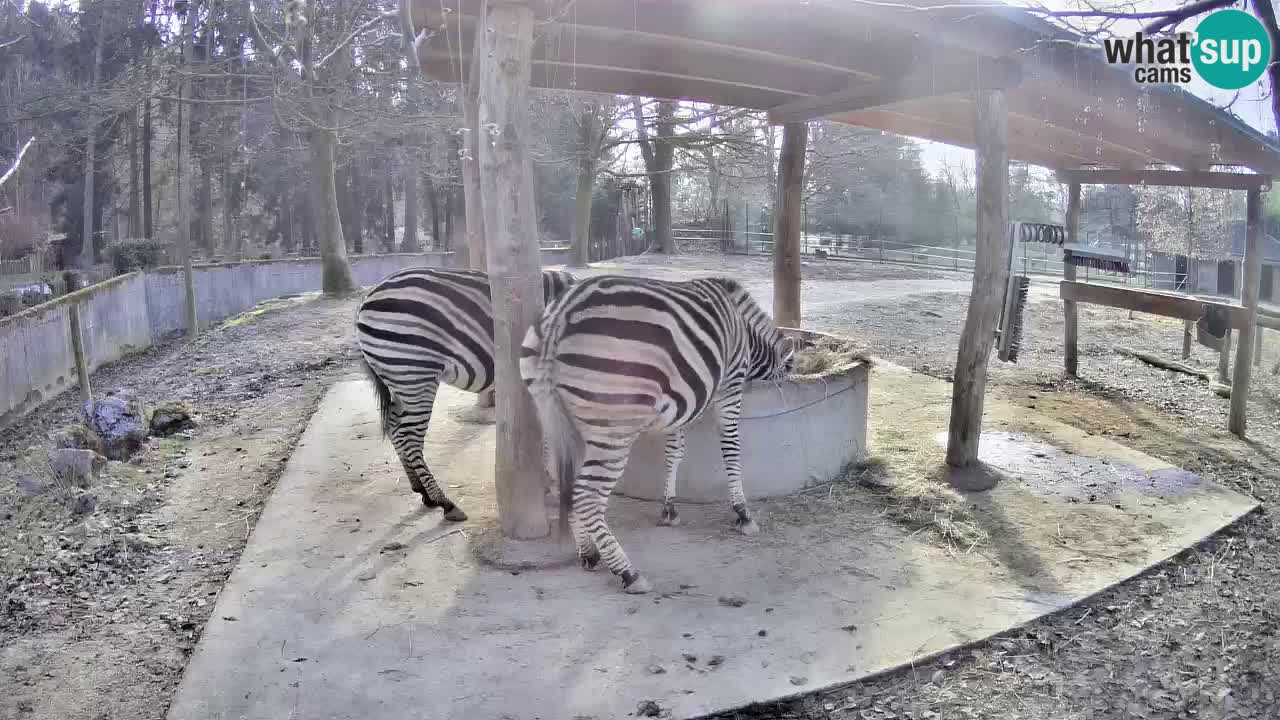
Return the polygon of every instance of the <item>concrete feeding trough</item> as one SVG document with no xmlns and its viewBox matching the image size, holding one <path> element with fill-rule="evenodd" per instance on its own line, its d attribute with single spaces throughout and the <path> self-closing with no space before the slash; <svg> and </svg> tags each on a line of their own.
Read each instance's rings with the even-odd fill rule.
<svg viewBox="0 0 1280 720">
<path fill-rule="evenodd" d="M 749 500 L 788 495 L 832 480 L 849 464 L 865 456 L 870 362 L 863 357 L 850 357 L 813 375 L 794 375 L 777 383 L 756 380 L 746 390 L 740 428 L 744 490 Z M 678 474 L 677 501 L 688 503 L 712 503 L 728 501 L 727 479 L 721 451 L 716 416 L 710 411 L 687 428 L 686 454 Z M 664 489 L 664 435 L 655 433 L 642 436 L 633 448 L 617 493 L 638 499 L 662 501 Z M 805 345 L 845 342 L 842 338 L 815 332 L 784 328 L 784 332 L 805 341 Z"/>
</svg>

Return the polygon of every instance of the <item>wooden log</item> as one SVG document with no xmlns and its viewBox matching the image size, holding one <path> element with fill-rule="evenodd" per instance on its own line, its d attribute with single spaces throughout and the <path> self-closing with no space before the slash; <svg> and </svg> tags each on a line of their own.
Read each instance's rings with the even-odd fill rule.
<svg viewBox="0 0 1280 720">
<path fill-rule="evenodd" d="M 787 123 L 783 129 L 782 148 L 778 163 L 778 198 L 775 206 L 779 209 L 774 218 L 774 277 L 773 320 L 780 326 L 799 328 L 801 324 L 801 226 L 803 175 L 808 133 L 808 123 Z"/>
<path fill-rule="evenodd" d="M 1150 365 L 1166 370 L 1182 373 L 1207 381 L 1211 380 L 1210 374 L 1206 372 L 1180 362 L 1166 360 L 1156 355 L 1121 346 L 1113 348 L 1116 353 L 1139 360 Z"/>
<path fill-rule="evenodd" d="M 1241 298 L 1247 315 L 1246 321 L 1240 331 L 1233 381 L 1228 431 L 1244 439 L 1246 432 L 1246 413 L 1252 369 L 1254 340 L 1257 327 L 1262 257 L 1262 242 L 1263 232 L 1260 191 L 1253 189 L 1247 193 L 1246 221 L 1247 237 Z"/>
<path fill-rule="evenodd" d="M 1229 327 L 1224 338 L 1223 338 L 1219 356 L 1219 362 L 1217 374 L 1217 382 L 1224 384 L 1231 384 L 1230 365 L 1230 360 L 1232 341 L 1232 331 Z"/>
<path fill-rule="evenodd" d="M 80 313 L 81 302 L 77 300 L 69 305 L 68 312 L 68 328 L 82 404 L 92 400 L 92 394 L 90 380 L 90 372 L 84 347 Z M 81 276 L 75 272 L 67 272 L 63 275 L 67 293 L 73 293 L 82 288 Z"/>
<path fill-rule="evenodd" d="M 494 308 L 496 415 L 496 464 L 497 503 L 504 536 L 510 539 L 532 539 L 546 536 L 550 529 L 545 506 L 540 427 L 533 404 L 519 373 L 518 361 L 524 334 L 543 312 L 539 248 L 533 231 L 537 226 L 529 148 L 530 128 L 528 108 L 533 24 L 532 8 L 525 4 L 490 2 L 481 43 L 479 98 L 479 165 L 488 268 Z"/>
<path fill-rule="evenodd" d="M 1008 231 L 1008 124 L 1007 97 L 1003 90 L 979 92 L 975 100 L 977 240 L 971 296 L 959 345 L 954 379 L 946 462 L 953 466 L 962 467 L 977 463 L 981 430 L 987 365 L 1006 279 L 1009 235 Z"/>
<path fill-rule="evenodd" d="M 466 265 L 469 269 L 487 271 L 487 250 L 485 228 L 485 215 L 482 198 L 479 162 L 479 143 L 481 136 L 478 120 L 479 67 L 481 46 L 478 42 L 471 53 L 471 68 L 469 84 L 463 89 L 463 115 L 464 125 L 460 147 L 467 151 L 467 156 L 460 158 L 463 184 L 465 223 L 465 249 Z"/>
<path fill-rule="evenodd" d="M 1076 376 L 1078 372 L 1078 313 L 1076 302 L 1064 297 L 1064 369 L 1069 376 Z M 1067 243 L 1077 243 L 1078 233 L 1081 198 L 1081 187 L 1079 183 L 1071 183 L 1069 187 L 1068 203 L 1066 217 Z M 1076 281 L 1076 266 L 1070 263 L 1064 263 L 1064 281 Z"/>
<path fill-rule="evenodd" d="M 1227 312 L 1230 328 L 1241 329 L 1247 320 L 1246 309 L 1242 306 L 1218 300 L 1118 286 L 1064 280 L 1060 282 L 1060 297 L 1080 303 L 1097 304 L 1178 319 L 1197 321 L 1207 306 L 1222 308 Z M 1258 323 L 1268 327 L 1269 319 L 1259 316 Z"/>
</svg>

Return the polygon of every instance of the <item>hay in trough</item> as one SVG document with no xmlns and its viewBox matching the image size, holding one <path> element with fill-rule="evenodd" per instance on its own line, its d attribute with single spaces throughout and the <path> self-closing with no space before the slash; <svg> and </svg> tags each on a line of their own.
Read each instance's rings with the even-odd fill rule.
<svg viewBox="0 0 1280 720">
<path fill-rule="evenodd" d="M 808 341 L 796 352 L 792 373 L 789 379 L 806 380 L 818 378 L 842 372 L 857 364 L 870 364 L 870 357 L 866 351 L 847 340 L 831 337 L 821 337 L 812 341 Z"/>
</svg>

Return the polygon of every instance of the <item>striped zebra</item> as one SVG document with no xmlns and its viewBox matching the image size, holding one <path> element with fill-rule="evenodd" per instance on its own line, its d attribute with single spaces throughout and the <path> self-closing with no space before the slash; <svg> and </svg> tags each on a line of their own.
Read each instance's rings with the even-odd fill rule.
<svg viewBox="0 0 1280 720">
<path fill-rule="evenodd" d="M 620 276 L 600 276 L 577 284 L 547 308 L 541 320 L 527 331 L 522 347 L 521 374 L 530 389 L 542 427 L 548 473 L 560 482 L 561 532 L 572 531 L 583 567 L 593 570 L 601 559 L 621 580 L 625 593 L 649 592 L 651 585 L 631 564 L 605 521 L 607 500 L 625 468 L 630 448 L 642 432 L 666 432 L 664 500 L 659 525 L 676 525 L 680 521 L 674 503 L 677 472 L 685 451 L 685 428 L 711 407 L 719 420 L 721 449 L 727 470 L 729 497 L 739 531 L 748 535 L 758 532 L 742 490 L 738 423 L 746 384 L 753 379 L 778 379 L 790 371 L 795 347 L 735 279 L 705 278 L 679 282 Z"/>
<path fill-rule="evenodd" d="M 425 507 L 441 507 L 447 520 L 462 521 L 468 517 L 440 488 L 423 457 L 423 446 L 436 394 L 441 381 L 476 394 L 490 390 L 494 383 L 494 325 L 488 276 L 480 271 L 413 268 L 390 274 L 368 292 L 356 313 L 357 339 L 365 368 L 377 392 L 384 435 L 392 441 L 413 490 L 420 494 Z M 544 300 L 550 302 L 576 281 L 565 271 L 543 270 L 542 281 Z"/>
</svg>

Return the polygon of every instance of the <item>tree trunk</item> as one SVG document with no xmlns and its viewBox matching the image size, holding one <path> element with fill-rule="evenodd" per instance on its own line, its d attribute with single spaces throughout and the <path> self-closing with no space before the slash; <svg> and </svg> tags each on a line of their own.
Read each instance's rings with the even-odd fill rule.
<svg viewBox="0 0 1280 720">
<path fill-rule="evenodd" d="M 96 141 L 98 125 L 97 113 L 93 105 L 100 78 L 106 31 L 106 20 L 108 13 L 104 11 L 98 28 L 92 65 L 89 89 L 89 103 L 87 107 L 87 129 L 84 142 L 84 165 L 82 211 L 82 234 L 79 264 L 82 269 L 89 270 L 95 263 L 94 238 L 95 199 Z"/>
<path fill-rule="evenodd" d="M 431 234 L 433 247 L 438 247 L 440 243 L 441 223 L 440 203 L 438 197 L 438 188 L 431 177 L 425 178 L 426 192 L 431 216 L 432 230 Z"/>
<path fill-rule="evenodd" d="M 548 535 L 549 528 L 545 506 L 542 458 L 539 425 L 531 399 L 520 376 L 518 363 L 524 333 L 540 316 L 543 306 L 538 245 L 529 235 L 536 226 L 531 160 L 528 149 L 530 134 L 528 110 L 533 13 L 527 5 L 490 3 L 484 24 L 491 32 L 480 33 L 485 54 L 479 75 L 479 120 L 481 126 L 496 127 L 478 141 L 488 265 L 494 311 L 497 436 L 496 475 L 498 508 L 505 537 L 530 540 Z"/>
<path fill-rule="evenodd" d="M 295 248 L 294 241 L 293 217 L 294 201 L 293 193 L 291 189 L 281 195 L 279 213 L 281 251 L 287 254 L 293 252 Z"/>
<path fill-rule="evenodd" d="M 590 261 L 590 222 L 598 154 L 600 133 L 597 128 L 601 123 L 599 104 L 589 103 L 579 117 L 578 156 L 578 170 L 575 203 L 575 220 L 571 237 L 570 265 L 574 267 L 586 267 Z"/>
<path fill-rule="evenodd" d="M 404 229 L 399 252 L 414 253 L 420 250 L 418 233 L 420 193 L 418 179 L 421 172 L 421 165 L 417 151 L 407 154 L 406 161 L 403 166 L 404 200 Z"/>
<path fill-rule="evenodd" d="M 129 175 L 129 186 L 128 235 L 131 239 L 141 237 L 142 230 L 141 213 L 140 170 L 138 153 L 139 135 L 137 106 L 128 115 L 129 130 L 128 135 Z"/>
<path fill-rule="evenodd" d="M 318 216 L 314 181 L 307 183 L 308 190 L 296 194 L 295 217 L 301 216 L 301 239 L 299 250 L 304 254 L 319 255 L 318 246 L 316 239 L 316 220 Z"/>
<path fill-rule="evenodd" d="M 233 173 L 233 166 L 229 155 L 224 154 L 223 158 L 222 179 L 222 206 L 221 211 L 223 247 L 225 252 L 239 259 L 240 252 L 233 222 L 233 186 L 234 182 Z"/>
<path fill-rule="evenodd" d="M 198 9 L 198 3 L 191 2 L 183 18 L 181 43 L 183 69 L 179 87 L 179 99 L 178 108 L 179 116 L 177 172 L 178 237 L 179 253 L 183 268 L 186 310 L 185 318 L 187 336 L 194 338 L 199 331 L 192 261 L 192 248 L 190 206 L 191 183 L 190 172 L 193 162 L 191 155 L 191 112 L 185 101 L 191 94 L 191 82 L 185 73 L 192 63 L 192 25 Z"/>
<path fill-rule="evenodd" d="M 479 161 L 478 132 L 476 102 L 469 98 L 464 101 L 464 116 L 468 130 L 463 137 L 463 147 L 468 150 L 468 156 L 462 159 L 461 170 L 464 188 L 466 243 L 465 247 L 467 267 L 483 271 L 487 269 L 486 250 L 485 216 L 481 200 L 480 175 L 478 165 Z"/>
<path fill-rule="evenodd" d="M 388 253 L 395 252 L 396 246 L 394 192 L 394 177 L 389 167 L 384 174 L 384 196 L 385 200 L 383 220 L 384 224 L 383 233 L 383 251 Z"/>
<path fill-rule="evenodd" d="M 354 291 L 354 284 L 348 261 L 337 197 L 335 151 L 337 140 L 333 131 L 314 127 L 310 133 L 312 168 L 311 185 L 313 189 L 314 224 L 322 263 L 322 290 L 327 296 L 344 296 Z"/>
<path fill-rule="evenodd" d="M 219 254 L 214 238 L 213 183 L 213 163 L 210 158 L 209 144 L 202 141 L 199 162 L 201 178 L 198 188 L 198 211 L 197 215 L 199 247 L 203 248 L 209 256 Z"/>
<path fill-rule="evenodd" d="M 153 209 L 151 173 L 152 167 L 151 157 L 152 153 L 152 121 L 151 102 L 149 98 L 143 102 L 142 153 L 142 236 L 148 239 L 153 238 Z"/>
</svg>

